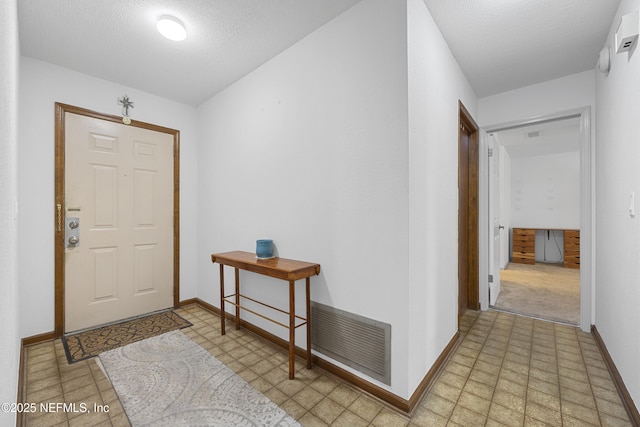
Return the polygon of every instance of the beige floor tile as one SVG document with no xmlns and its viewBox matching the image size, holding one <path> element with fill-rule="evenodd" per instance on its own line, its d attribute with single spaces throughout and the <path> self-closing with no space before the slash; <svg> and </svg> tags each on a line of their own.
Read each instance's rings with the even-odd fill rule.
<svg viewBox="0 0 640 427">
<path fill-rule="evenodd" d="M 369 422 L 371 422 L 383 408 L 383 405 L 372 399 L 365 396 L 361 396 L 353 402 L 348 408 L 350 411 Z"/>
<path fill-rule="evenodd" d="M 336 402 L 346 407 L 350 406 L 359 396 L 358 392 L 352 388 L 344 384 L 340 384 L 340 385 L 331 391 L 328 396 L 330 398 Z"/>
<path fill-rule="evenodd" d="M 560 411 L 551 409 L 533 402 L 528 402 L 526 408 L 525 414 L 527 418 L 534 419 L 540 422 L 546 423 L 547 425 L 558 426 L 562 426 L 562 416 Z M 526 423 L 530 421 L 525 420 L 525 425 L 529 425 Z"/>
<path fill-rule="evenodd" d="M 290 398 L 282 404 L 280 406 L 285 412 L 295 419 L 299 420 L 302 416 L 308 412 L 306 408 L 305 408 L 299 404 L 294 400 Z"/>
<path fill-rule="evenodd" d="M 456 374 L 450 371 L 446 370 L 440 375 L 439 381 L 454 387 L 458 389 L 462 389 L 465 385 L 467 381 L 467 378 Z"/>
<path fill-rule="evenodd" d="M 307 386 L 293 396 L 293 399 L 302 406 L 308 410 L 311 410 L 317 403 L 321 401 L 324 397 L 321 393 L 316 390 L 312 388 Z"/>
<path fill-rule="evenodd" d="M 415 427 L 444 427 L 448 424 L 448 419 L 428 410 L 424 409 L 416 412 L 412 417 L 409 425 Z"/>
<path fill-rule="evenodd" d="M 551 409 L 555 411 L 560 411 L 561 407 L 561 402 L 560 397 L 534 390 L 530 388 L 527 393 L 527 403 L 532 402 L 544 407 Z"/>
<path fill-rule="evenodd" d="M 323 427 L 328 426 L 330 425 L 326 423 L 314 415 L 310 412 L 308 412 L 302 416 L 299 420 L 299 421 L 303 426 L 308 427 Z"/>
<path fill-rule="evenodd" d="M 285 394 L 289 396 L 293 396 L 307 386 L 302 382 L 297 379 L 295 380 L 290 380 L 286 379 L 277 384 L 276 387 Z"/>
<path fill-rule="evenodd" d="M 524 412 L 525 406 L 525 396 L 519 396 L 500 390 L 496 390 L 493 397 L 492 401 L 501 405 L 512 409 L 520 412 Z"/>
<path fill-rule="evenodd" d="M 517 382 L 512 381 L 506 378 L 506 376 L 501 375 L 496 385 L 496 390 L 506 393 L 512 396 L 524 399 L 526 396 L 527 387 L 526 384 L 521 384 Z"/>
<path fill-rule="evenodd" d="M 536 368 L 530 368 L 529 373 L 529 378 L 532 378 L 550 383 L 559 384 L 559 378 L 557 374 Z"/>
<path fill-rule="evenodd" d="M 319 369 L 307 370 L 303 360 L 295 360 L 296 380 L 288 380 L 288 355 L 285 351 L 244 330 L 236 331 L 232 322 L 227 322 L 227 335 L 221 337 L 219 318 L 195 305 L 177 311 L 194 325 L 183 331 L 305 426 L 413 426 L 428 427 L 451 426 L 545 426 L 598 425 L 627 427 L 631 425 L 614 384 L 592 336 L 575 328 L 498 312 L 468 312 L 460 321 L 461 343 L 411 417 L 401 414 Z M 26 414 L 27 426 L 85 425 L 129 426 L 128 419 L 112 386 L 94 361 L 84 361 L 68 365 L 61 340 L 55 340 L 25 348 L 26 371 L 24 388 L 29 402 L 71 403 L 108 406 L 109 411 L 88 414 L 59 412 Z"/>
<path fill-rule="evenodd" d="M 377 427 L 406 427 L 409 423 L 409 418 L 401 415 L 389 409 L 385 408 L 384 407 L 372 421 L 371 425 Z"/>
<path fill-rule="evenodd" d="M 600 425 L 599 417 L 596 409 L 579 405 L 569 401 L 562 400 L 562 411 L 563 417 L 568 416 L 585 422 L 594 425 Z"/>
<path fill-rule="evenodd" d="M 350 411 L 346 410 L 332 423 L 332 427 L 365 427 L 369 425 L 369 422 L 358 416 Z"/>
<path fill-rule="evenodd" d="M 273 384 L 272 384 L 266 380 L 262 377 L 257 377 L 248 383 L 253 386 L 253 387 L 262 393 L 264 393 L 273 388 L 274 388 Z"/>
<path fill-rule="evenodd" d="M 55 384 L 49 387 L 33 391 L 29 390 L 26 390 L 27 401 L 37 403 L 42 402 L 59 401 L 63 401 L 63 392 L 61 384 Z"/>
<path fill-rule="evenodd" d="M 490 404 L 491 406 L 491 400 L 486 399 L 467 392 L 463 391 L 458 400 L 457 405 L 461 406 L 465 408 L 480 414 L 484 417 L 488 415 Z"/>
<path fill-rule="evenodd" d="M 503 425 L 513 427 L 522 426 L 524 422 L 524 411 L 518 411 L 511 408 L 506 407 L 497 403 L 493 402 L 490 408 L 488 417 L 490 421 L 491 420 L 496 421 Z"/>
<path fill-rule="evenodd" d="M 517 373 L 517 372 L 509 370 L 504 370 L 499 373 L 499 380 L 505 380 L 510 381 L 523 386 L 526 387 L 527 383 L 529 379 L 529 376 Z"/>
<path fill-rule="evenodd" d="M 591 388 L 587 386 L 584 390 L 580 391 L 569 389 L 565 389 L 561 388 L 560 398 L 563 403 L 568 402 L 574 403 L 581 406 L 591 409 L 596 409 L 595 400 L 591 392 Z"/>
<path fill-rule="evenodd" d="M 421 406 L 421 407 L 442 417 L 446 419 L 449 419 L 452 413 L 456 403 L 446 399 L 434 394 L 428 394 L 425 399 Z"/>
<path fill-rule="evenodd" d="M 463 391 L 474 395 L 486 400 L 490 401 L 492 398 L 495 390 L 496 389 L 489 384 L 469 379 L 464 386 Z"/>
<path fill-rule="evenodd" d="M 450 419 L 450 421 L 463 426 L 483 426 L 486 420 L 486 415 L 483 415 L 468 409 L 462 406 L 457 405 L 454 409 Z"/>
<path fill-rule="evenodd" d="M 445 371 L 450 372 L 461 377 L 466 379 L 472 371 L 473 367 L 471 366 L 463 365 L 455 361 L 451 360 L 449 364 L 446 366 Z"/>
<path fill-rule="evenodd" d="M 531 378 L 528 384 L 528 389 L 531 390 L 541 392 L 556 397 L 560 397 L 560 386 L 556 383 L 552 383 L 541 380 L 535 378 Z"/>
<path fill-rule="evenodd" d="M 624 418 L 619 418 L 606 414 L 600 413 L 601 425 L 611 427 L 633 427 L 632 423 L 627 419 L 626 412 Z"/>
<path fill-rule="evenodd" d="M 340 405 L 331 399 L 326 397 L 319 402 L 311 409 L 311 413 L 323 421 L 330 425 L 347 409 L 344 406 Z"/>
<path fill-rule="evenodd" d="M 626 419 L 627 415 L 626 411 L 624 407 L 621 403 L 615 403 L 607 400 L 596 398 L 596 405 L 599 412 L 600 418 L 605 414 L 620 419 Z"/>
<path fill-rule="evenodd" d="M 536 369 L 537 369 L 557 375 L 558 371 L 558 365 L 555 360 L 549 361 L 545 361 L 537 359 L 532 358 L 530 361 L 530 367 Z"/>
<path fill-rule="evenodd" d="M 339 381 L 327 376 L 321 376 L 313 381 L 310 385 L 312 388 L 324 395 L 328 395 L 340 384 Z"/>
<path fill-rule="evenodd" d="M 462 388 L 452 386 L 447 384 L 443 382 L 438 381 L 434 386 L 432 390 L 432 393 L 450 401 L 455 402 L 457 401 L 462 391 Z"/>
</svg>

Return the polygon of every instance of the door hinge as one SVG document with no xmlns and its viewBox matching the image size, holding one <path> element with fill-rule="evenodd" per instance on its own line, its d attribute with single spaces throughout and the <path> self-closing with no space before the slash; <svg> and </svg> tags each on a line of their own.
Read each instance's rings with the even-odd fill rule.
<svg viewBox="0 0 640 427">
<path fill-rule="evenodd" d="M 493 275 L 489 274 L 491 275 L 488 275 L 488 281 L 489 283 L 493 283 Z"/>
<path fill-rule="evenodd" d="M 493 148 L 488 148 L 488 156 L 491 157 L 493 156 Z"/>
</svg>

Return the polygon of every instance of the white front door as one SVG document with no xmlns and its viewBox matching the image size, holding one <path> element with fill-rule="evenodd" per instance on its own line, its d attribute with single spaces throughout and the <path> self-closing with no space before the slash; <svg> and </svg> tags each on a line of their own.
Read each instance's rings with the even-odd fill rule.
<svg viewBox="0 0 640 427">
<path fill-rule="evenodd" d="M 174 216 L 173 135 L 67 112 L 65 116 L 65 251 L 64 263 L 65 331 L 69 332 L 155 311 L 173 306 L 174 278 Z M 74 244 L 69 242 L 70 235 L 76 235 L 78 241 Z"/>
<path fill-rule="evenodd" d="M 489 158 L 489 221 L 490 225 L 489 234 L 489 274 L 491 277 L 489 284 L 489 302 L 490 306 L 494 306 L 500 292 L 500 274 L 501 264 L 500 260 L 501 238 L 502 229 L 500 225 L 500 171 L 499 164 L 500 148 L 495 134 L 488 134 L 488 145 L 491 155 Z"/>
</svg>

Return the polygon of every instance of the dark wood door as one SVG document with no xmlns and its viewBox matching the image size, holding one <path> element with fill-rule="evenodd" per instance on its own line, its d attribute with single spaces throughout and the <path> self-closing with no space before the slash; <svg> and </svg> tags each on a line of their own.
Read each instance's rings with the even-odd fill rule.
<svg viewBox="0 0 640 427">
<path fill-rule="evenodd" d="M 460 102 L 459 109 L 459 180 L 458 245 L 458 318 L 460 319 L 468 308 L 475 310 L 480 309 L 479 298 L 479 254 L 478 228 L 479 161 L 479 129 L 471 116 L 464 106 Z"/>
<path fill-rule="evenodd" d="M 459 169 L 458 188 L 459 192 L 458 231 L 458 316 L 459 320 L 463 315 L 468 307 L 469 303 L 469 266 L 467 260 L 467 255 L 469 251 L 469 147 L 470 135 L 468 130 L 461 122 L 459 133 Z"/>
</svg>

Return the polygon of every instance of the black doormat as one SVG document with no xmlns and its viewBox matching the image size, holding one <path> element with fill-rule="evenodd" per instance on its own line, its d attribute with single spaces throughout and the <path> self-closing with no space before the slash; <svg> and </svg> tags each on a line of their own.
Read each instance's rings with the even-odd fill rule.
<svg viewBox="0 0 640 427">
<path fill-rule="evenodd" d="M 157 312 L 150 315 L 124 321 L 120 323 L 114 324 L 63 336 L 62 341 L 69 364 L 94 357 L 105 351 L 120 347 L 135 342 L 171 331 L 188 327 L 193 325 L 170 309 L 162 312 Z"/>
</svg>

